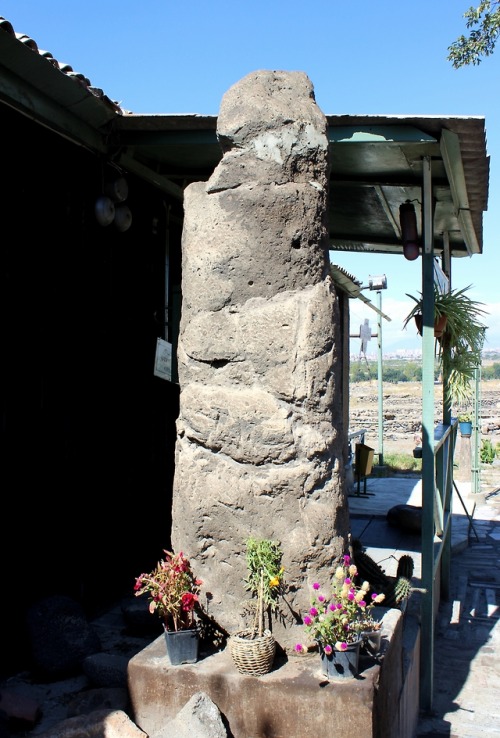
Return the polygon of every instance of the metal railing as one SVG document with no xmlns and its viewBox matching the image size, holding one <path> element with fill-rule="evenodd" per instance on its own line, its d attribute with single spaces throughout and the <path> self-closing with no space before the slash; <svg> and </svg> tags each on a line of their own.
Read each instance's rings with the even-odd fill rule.
<svg viewBox="0 0 500 738">
<path fill-rule="evenodd" d="M 451 549 L 452 497 L 454 488 L 453 461 L 458 423 L 454 419 L 450 425 L 438 424 L 434 431 L 434 443 L 432 448 L 423 448 L 423 472 L 432 468 L 432 475 L 423 473 L 422 480 L 422 585 L 424 591 L 421 612 L 421 702 L 423 707 L 429 709 L 433 700 L 434 642 L 436 617 L 441 597 L 448 599 L 450 591 Z"/>
</svg>

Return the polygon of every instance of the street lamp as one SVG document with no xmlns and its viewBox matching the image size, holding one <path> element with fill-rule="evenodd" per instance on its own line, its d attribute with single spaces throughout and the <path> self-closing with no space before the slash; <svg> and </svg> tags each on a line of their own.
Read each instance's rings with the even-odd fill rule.
<svg viewBox="0 0 500 738">
<path fill-rule="evenodd" d="M 368 286 L 370 290 L 375 290 L 379 291 L 387 288 L 387 280 L 386 275 L 373 276 L 371 274 L 369 277 L 369 282 Z"/>
</svg>

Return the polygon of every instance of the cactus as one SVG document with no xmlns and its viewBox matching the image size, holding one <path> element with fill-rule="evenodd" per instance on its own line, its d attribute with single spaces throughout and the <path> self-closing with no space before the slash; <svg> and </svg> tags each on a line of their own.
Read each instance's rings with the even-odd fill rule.
<svg viewBox="0 0 500 738">
<path fill-rule="evenodd" d="M 405 577 L 410 580 L 413 576 L 414 566 L 413 558 L 407 554 L 405 554 L 400 557 L 398 564 L 396 577 Z"/>
<path fill-rule="evenodd" d="M 413 590 L 411 579 L 414 568 L 413 558 L 406 554 L 402 555 L 398 562 L 396 578 L 388 576 L 385 572 L 364 550 L 359 540 L 352 540 L 353 559 L 358 571 L 358 577 L 360 581 L 368 581 L 372 589 L 379 594 L 383 593 L 385 597 L 381 605 L 393 608 L 401 607 L 402 603 L 409 598 Z"/>
<path fill-rule="evenodd" d="M 382 604 L 385 606 L 395 608 L 400 607 L 402 602 L 409 598 L 412 591 L 411 581 L 405 577 L 400 576 L 394 581 L 390 585 L 384 592 L 385 598 Z"/>
<path fill-rule="evenodd" d="M 355 539 L 352 543 L 353 559 L 358 570 L 359 578 L 370 582 L 371 586 L 378 591 L 388 583 L 389 579 L 384 570 L 370 557 L 366 554 L 359 540 Z"/>
</svg>

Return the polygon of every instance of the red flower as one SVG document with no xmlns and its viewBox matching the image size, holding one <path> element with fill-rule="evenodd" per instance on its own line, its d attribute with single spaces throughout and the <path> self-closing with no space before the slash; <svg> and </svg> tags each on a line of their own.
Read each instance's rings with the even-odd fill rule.
<svg viewBox="0 0 500 738">
<path fill-rule="evenodd" d="M 147 594 L 150 600 L 150 612 L 155 613 L 161 617 L 168 630 L 180 630 L 194 626 L 194 616 L 198 601 L 198 589 L 202 582 L 194 577 L 189 560 L 181 553 L 175 555 L 171 552 L 164 550 L 165 558 L 159 561 L 153 571 L 148 574 L 141 574 L 136 580 L 134 588 L 136 597 Z"/>
<path fill-rule="evenodd" d="M 182 595 L 181 602 L 181 606 L 182 610 L 187 612 L 192 611 L 198 598 L 195 594 L 187 592 Z"/>
</svg>

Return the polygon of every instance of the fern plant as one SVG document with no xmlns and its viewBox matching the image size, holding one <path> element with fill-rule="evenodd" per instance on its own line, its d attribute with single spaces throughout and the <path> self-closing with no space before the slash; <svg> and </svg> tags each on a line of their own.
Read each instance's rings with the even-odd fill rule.
<svg viewBox="0 0 500 738">
<path fill-rule="evenodd" d="M 442 293 L 435 283 L 434 288 L 434 322 L 446 315 L 446 321 L 441 336 L 436 338 L 435 347 L 436 357 L 448 379 L 446 400 L 455 405 L 464 405 L 473 395 L 473 381 L 477 367 L 480 366 L 486 326 L 480 320 L 487 313 L 482 307 L 483 303 L 471 299 L 467 293 L 471 286 Z M 408 294 L 415 304 L 404 320 L 403 327 L 411 320 L 423 314 L 423 296 L 420 292 L 418 297 Z"/>
</svg>

